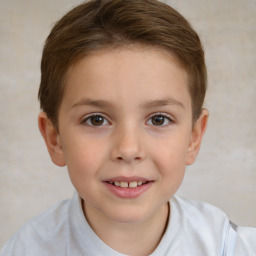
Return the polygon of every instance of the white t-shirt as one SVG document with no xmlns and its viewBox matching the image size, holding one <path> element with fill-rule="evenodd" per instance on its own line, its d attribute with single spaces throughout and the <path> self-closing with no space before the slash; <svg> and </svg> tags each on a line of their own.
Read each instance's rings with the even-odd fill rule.
<svg viewBox="0 0 256 256">
<path fill-rule="evenodd" d="M 171 206 L 171 213 L 167 229 L 158 246 L 151 256 L 256 256 L 256 228 L 245 228 L 239 227 L 231 223 L 225 214 L 219 209 L 206 203 L 187 200 L 175 196 L 170 202 Z M 124 256 L 103 243 L 90 227 L 85 218 L 82 209 L 80 196 L 76 192 L 72 199 L 63 201 L 29 222 L 23 227 L 6 243 L 1 252 L 0 256 L 106 256 Z"/>
</svg>

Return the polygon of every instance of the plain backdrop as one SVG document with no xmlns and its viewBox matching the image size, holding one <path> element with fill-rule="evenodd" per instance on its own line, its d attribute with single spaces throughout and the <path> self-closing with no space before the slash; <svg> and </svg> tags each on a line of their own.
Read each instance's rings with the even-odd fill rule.
<svg viewBox="0 0 256 256">
<path fill-rule="evenodd" d="M 183 14 L 193 25 L 201 37 L 205 49 L 209 80 L 205 107 L 209 109 L 210 115 L 208 129 L 198 158 L 195 164 L 187 169 L 184 182 L 177 194 L 194 199 L 207 201 L 223 209 L 229 216 L 232 221 L 242 225 L 256 226 L 256 41 L 256 0 L 250 0 L 171 0 L 165 2 L 170 4 Z M 76 0 L 0 0 L 0 228 L 0 247 L 25 222 L 62 199 L 71 197 L 74 191 L 65 168 L 56 167 L 51 162 L 37 126 L 37 116 L 39 112 L 39 104 L 37 100 L 37 93 L 40 80 L 40 62 L 43 43 L 54 23 L 58 19 L 68 10 L 82 1 Z"/>
</svg>

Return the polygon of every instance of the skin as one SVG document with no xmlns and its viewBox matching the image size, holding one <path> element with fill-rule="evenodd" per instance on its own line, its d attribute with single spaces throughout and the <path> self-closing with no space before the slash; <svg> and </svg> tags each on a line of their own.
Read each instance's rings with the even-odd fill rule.
<svg viewBox="0 0 256 256">
<path fill-rule="evenodd" d="M 84 212 L 89 223 L 101 240 L 117 251 L 130 255 L 149 255 L 156 248 L 165 230 L 169 212 L 167 203 L 178 189 L 184 176 L 185 166 L 193 163 L 199 150 L 202 138 L 206 128 L 208 113 L 205 109 L 193 126 L 192 117 L 191 99 L 188 89 L 188 78 L 187 74 L 174 57 L 165 51 L 153 48 L 138 46 L 113 50 L 102 50 L 87 57 L 68 70 L 66 82 L 66 88 L 59 112 L 59 131 L 56 131 L 44 112 L 39 114 L 39 127 L 45 141 L 52 160 L 56 164 L 60 166 L 67 166 L 71 180 L 82 199 Z M 151 185 L 147 190 L 137 197 L 133 198 L 121 198 L 110 191 L 105 182 L 120 176 L 127 178 L 137 176 L 150 181 Z M 92 115 L 96 114 L 101 118 L 97 121 Z"/>
</svg>

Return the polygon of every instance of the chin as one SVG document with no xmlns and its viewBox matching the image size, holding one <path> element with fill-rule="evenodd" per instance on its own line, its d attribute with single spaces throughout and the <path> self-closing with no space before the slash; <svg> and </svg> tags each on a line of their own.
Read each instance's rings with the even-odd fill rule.
<svg viewBox="0 0 256 256">
<path fill-rule="evenodd" d="M 149 219 L 149 210 L 145 209 L 138 209 L 138 207 L 128 206 L 127 207 L 123 207 L 110 212 L 109 214 L 109 218 L 116 222 L 126 224 L 124 223 L 130 224 L 134 223 L 139 223 L 145 221 L 148 217 Z"/>
</svg>

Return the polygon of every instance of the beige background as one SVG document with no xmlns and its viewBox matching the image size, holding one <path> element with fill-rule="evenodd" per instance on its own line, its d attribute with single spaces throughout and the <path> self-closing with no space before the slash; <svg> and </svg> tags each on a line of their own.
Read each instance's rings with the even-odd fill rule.
<svg viewBox="0 0 256 256">
<path fill-rule="evenodd" d="M 179 194 L 191 198 L 205 200 L 214 204 L 225 210 L 233 221 L 241 225 L 249 225 L 256 226 L 256 94 L 256 0 L 182 0 L 171 0 L 166 2 L 177 8 L 183 15 L 189 19 L 199 33 L 205 46 L 209 77 L 209 88 L 205 106 L 210 110 L 210 117 L 208 129 L 201 151 L 200 156 L 195 164 L 187 169 L 187 174 Z M 43 43 L 54 21 L 62 16 L 71 7 L 82 1 L 76 0 L 0 0 L 0 141 L 0 246 L 27 220 L 54 204 L 58 201 L 72 196 L 74 190 L 69 180 L 66 169 L 55 167 L 51 162 L 37 127 L 37 115 L 39 111 L 39 105 L 37 101 L 37 93 L 40 76 L 40 60 Z"/>
</svg>

